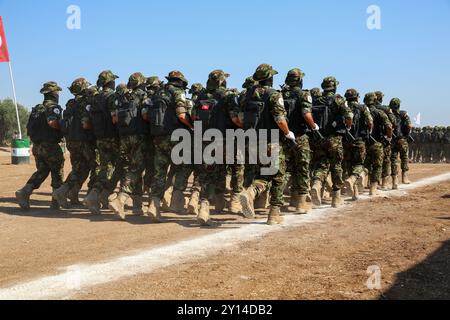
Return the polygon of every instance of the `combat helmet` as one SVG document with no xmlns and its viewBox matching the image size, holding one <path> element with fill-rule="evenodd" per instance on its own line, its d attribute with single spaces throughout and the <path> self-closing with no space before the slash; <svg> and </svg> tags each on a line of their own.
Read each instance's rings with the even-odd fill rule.
<svg viewBox="0 0 450 320">
<path fill-rule="evenodd" d="M 366 104 L 368 106 L 373 105 L 377 103 L 377 97 L 375 93 L 373 92 L 369 93 L 367 93 L 364 98 L 364 104 Z"/>
<path fill-rule="evenodd" d="M 390 102 L 389 107 L 394 110 L 396 110 L 400 109 L 401 101 L 399 98 L 393 98 Z"/>
<path fill-rule="evenodd" d="M 345 98 L 349 101 L 351 100 L 355 100 L 359 99 L 360 96 L 357 90 L 352 88 L 353 89 L 348 89 L 345 94 Z"/>
<path fill-rule="evenodd" d="M 383 92 L 381 91 L 376 91 L 375 94 L 377 98 L 377 102 L 381 104 L 383 103 L 384 96 L 385 96 Z"/>
<path fill-rule="evenodd" d="M 169 81 L 174 81 L 178 80 L 183 82 L 185 87 L 187 87 L 188 86 L 188 82 L 186 78 L 185 77 L 182 72 L 178 71 L 171 71 L 166 78 Z"/>
<path fill-rule="evenodd" d="M 202 84 L 200 83 L 194 83 L 191 87 L 189 91 L 190 94 L 197 94 L 201 92 L 204 88 Z"/>
<path fill-rule="evenodd" d="M 222 70 L 214 70 L 209 74 L 207 84 L 207 89 L 210 90 L 216 89 L 220 87 L 225 85 L 227 79 L 230 75 Z"/>
</svg>

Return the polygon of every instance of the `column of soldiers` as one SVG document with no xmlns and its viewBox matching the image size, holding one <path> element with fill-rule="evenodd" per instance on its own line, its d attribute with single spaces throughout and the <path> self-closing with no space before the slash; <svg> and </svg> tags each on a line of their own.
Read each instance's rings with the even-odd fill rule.
<svg viewBox="0 0 450 320">
<path fill-rule="evenodd" d="M 79 193 L 84 183 L 88 180 L 88 192 L 83 202 L 92 214 L 97 215 L 109 209 L 124 221 L 129 211 L 136 215 L 145 215 L 154 223 L 164 222 L 163 212 L 168 211 L 180 214 L 195 214 L 200 225 L 217 226 L 211 218 L 211 210 L 216 213 L 224 211 L 250 218 L 255 218 L 255 209 L 269 207 L 268 225 L 283 223 L 282 209 L 285 205 L 285 194 L 290 194 L 290 210 L 297 214 L 306 214 L 313 208 L 320 207 L 328 198 L 335 209 L 342 205 L 344 193 L 356 200 L 367 187 L 370 195 L 376 195 L 380 190 L 390 188 L 397 189 L 400 182 L 408 184 L 408 158 L 434 160 L 449 156 L 434 146 L 429 154 L 417 146 L 423 140 L 412 127 L 408 114 L 400 109 L 401 103 L 398 98 L 393 98 L 388 106 L 383 105 L 382 92 L 366 93 L 362 104 L 357 89 L 348 89 L 343 96 L 338 93 L 339 82 L 333 77 L 323 79 L 321 88 L 303 89 L 304 73 L 299 67 L 289 71 L 281 91 L 273 88 L 274 77 L 279 73 L 269 65 L 263 64 L 244 82 L 242 92 L 227 87 L 228 74 L 220 69 L 210 72 L 205 87 L 196 82 L 189 90 L 191 97 L 187 99 L 188 81 L 180 71 L 169 72 L 166 83 L 154 76 L 147 78 L 139 72 L 130 76 L 127 84 L 116 85 L 117 76 L 109 70 L 101 72 L 94 87 L 85 78 L 76 79 L 68 89 L 75 97 L 68 101 L 64 112 L 59 103 L 59 93 L 62 89 L 54 82 L 45 83 L 41 91 L 45 101 L 33 108 L 28 124 L 28 133 L 32 141 L 37 170 L 24 187 L 16 192 L 17 202 L 24 211 L 30 209 L 30 196 L 51 173 L 53 190 L 51 208 L 56 209 L 80 205 Z M 279 150 L 277 173 L 270 175 L 261 175 L 264 165 L 232 164 L 175 164 L 170 156 L 176 143 L 170 139 L 175 130 L 185 129 L 195 136 L 194 123 L 201 123 L 203 130 L 216 129 L 222 133 L 230 129 L 279 130 L 281 141 L 268 141 L 269 150 Z M 64 137 L 70 152 L 71 172 L 64 182 L 63 177 L 64 158 L 59 144 Z M 440 141 L 450 145 L 449 129 Z M 413 137 L 415 142 L 409 151 L 408 146 Z M 227 190 L 227 176 L 232 186 Z M 148 195 L 148 203 L 144 202 L 144 195 Z"/>
<path fill-rule="evenodd" d="M 409 157 L 410 162 L 417 163 L 450 163 L 450 127 L 439 126 L 433 127 L 428 126 L 421 128 L 414 128 L 411 134 L 412 138 L 410 142 Z"/>
</svg>

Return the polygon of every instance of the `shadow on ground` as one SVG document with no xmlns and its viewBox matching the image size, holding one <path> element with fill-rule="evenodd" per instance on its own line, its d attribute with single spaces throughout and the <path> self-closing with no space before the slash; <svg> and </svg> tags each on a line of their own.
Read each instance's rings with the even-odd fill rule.
<svg viewBox="0 0 450 320">
<path fill-rule="evenodd" d="M 403 300 L 407 299 L 418 300 L 445 300 L 450 299 L 450 240 L 444 242 L 440 248 L 432 254 L 425 260 L 410 269 L 398 274 L 396 281 L 391 288 L 382 295 L 381 299 L 396 300 Z"/>
</svg>

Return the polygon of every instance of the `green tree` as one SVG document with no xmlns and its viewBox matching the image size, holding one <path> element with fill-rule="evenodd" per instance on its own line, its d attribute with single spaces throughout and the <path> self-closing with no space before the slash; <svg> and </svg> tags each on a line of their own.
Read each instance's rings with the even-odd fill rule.
<svg viewBox="0 0 450 320">
<path fill-rule="evenodd" d="M 18 132 L 16 116 L 15 107 L 14 102 L 10 99 L 0 100 L 0 145 L 5 145 L 10 144 L 13 138 L 15 132 Z M 26 137 L 26 127 L 29 115 L 28 110 L 23 106 L 19 104 L 18 107 L 22 133 L 23 137 Z"/>
</svg>

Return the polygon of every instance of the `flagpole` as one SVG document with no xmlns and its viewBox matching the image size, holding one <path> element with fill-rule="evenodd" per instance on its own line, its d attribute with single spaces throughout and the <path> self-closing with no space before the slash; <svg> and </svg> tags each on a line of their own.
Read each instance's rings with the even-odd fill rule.
<svg viewBox="0 0 450 320">
<path fill-rule="evenodd" d="M 16 93 L 14 81 L 12 69 L 10 60 L 8 61 L 10 76 L 12 85 L 14 102 L 16 111 L 16 115 L 19 135 L 19 139 L 22 139 L 22 134 L 20 122 L 18 107 L 16 95 Z"/>
</svg>

